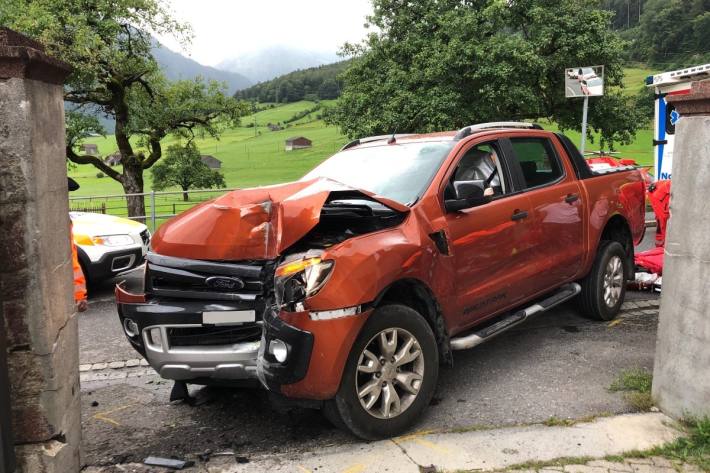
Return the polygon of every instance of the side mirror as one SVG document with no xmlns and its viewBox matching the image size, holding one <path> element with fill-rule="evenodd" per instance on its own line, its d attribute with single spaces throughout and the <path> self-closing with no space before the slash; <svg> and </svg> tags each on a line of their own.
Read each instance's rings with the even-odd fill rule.
<svg viewBox="0 0 710 473">
<path fill-rule="evenodd" d="M 453 181 L 454 195 L 455 199 L 449 199 L 445 201 L 445 208 L 447 212 L 455 212 L 487 203 L 491 201 L 491 197 L 484 195 L 485 189 L 485 181 L 481 180 L 470 180 L 466 181 Z"/>
</svg>

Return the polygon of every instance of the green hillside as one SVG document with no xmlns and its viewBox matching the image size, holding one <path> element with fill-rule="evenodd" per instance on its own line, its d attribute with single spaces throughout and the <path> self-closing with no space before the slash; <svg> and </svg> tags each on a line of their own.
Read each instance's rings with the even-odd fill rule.
<svg viewBox="0 0 710 473">
<path fill-rule="evenodd" d="M 243 187 L 284 182 L 299 178 L 321 161 L 338 150 L 347 140 L 335 127 L 327 126 L 320 120 L 309 121 L 307 116 L 294 125 L 279 131 L 270 131 L 264 125 L 269 122 L 282 122 L 297 113 L 315 106 L 314 102 L 302 101 L 262 111 L 256 114 L 258 127 L 253 127 L 241 126 L 226 131 L 218 141 L 212 138 L 197 138 L 196 143 L 202 154 L 211 154 L 222 161 L 222 168 L 228 187 Z M 69 171 L 69 175 L 77 180 L 81 188 L 71 196 L 111 194 L 122 194 L 122 189 L 119 183 L 107 177 L 97 178 L 98 170 L 90 165 L 81 165 Z M 312 140 L 313 148 L 285 152 L 285 140 L 290 137 L 302 135 Z M 116 151 L 116 145 L 113 136 L 88 139 L 86 143 L 94 143 L 98 145 L 99 152 L 103 157 Z M 145 172 L 145 189 L 148 193 L 151 188 L 150 172 Z M 173 137 L 163 140 L 164 149 L 176 141 Z M 244 117 L 241 125 L 253 123 L 253 117 Z"/>
<path fill-rule="evenodd" d="M 652 69 L 639 65 L 634 67 L 628 67 L 624 69 L 624 86 L 627 94 L 631 95 L 635 95 L 646 88 L 645 83 L 645 79 L 650 75 L 659 73 L 660 71 L 656 69 Z"/>
<path fill-rule="evenodd" d="M 237 99 L 255 100 L 259 102 L 272 102 L 289 103 L 306 99 L 334 99 L 339 96 L 342 85 L 337 78 L 348 66 L 351 61 L 347 60 L 295 71 L 238 91 L 234 94 Z"/>
</svg>

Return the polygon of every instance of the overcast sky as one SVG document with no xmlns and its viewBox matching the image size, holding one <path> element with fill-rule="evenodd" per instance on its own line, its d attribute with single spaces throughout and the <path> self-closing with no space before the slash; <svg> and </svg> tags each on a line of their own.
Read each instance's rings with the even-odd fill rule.
<svg viewBox="0 0 710 473">
<path fill-rule="evenodd" d="M 364 27 L 365 16 L 371 12 L 370 0 L 164 0 L 177 19 L 192 24 L 194 37 L 188 52 L 181 50 L 175 40 L 169 37 L 158 36 L 159 40 L 169 48 L 180 52 L 205 65 L 215 65 L 226 59 L 262 49 L 269 46 L 280 45 L 319 51 L 336 52 L 345 41 L 357 41 L 363 38 L 366 31 Z"/>
</svg>

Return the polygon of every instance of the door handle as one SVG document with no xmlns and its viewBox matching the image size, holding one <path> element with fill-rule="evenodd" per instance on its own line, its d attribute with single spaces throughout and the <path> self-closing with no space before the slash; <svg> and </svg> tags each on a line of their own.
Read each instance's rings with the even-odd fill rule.
<svg viewBox="0 0 710 473">
<path fill-rule="evenodd" d="M 528 212 L 526 211 L 516 210 L 513 214 L 511 218 L 511 220 L 515 221 L 523 219 L 528 217 Z"/>
<path fill-rule="evenodd" d="M 579 195 L 575 193 L 569 193 L 565 198 L 565 202 L 571 204 L 579 199 Z"/>
</svg>

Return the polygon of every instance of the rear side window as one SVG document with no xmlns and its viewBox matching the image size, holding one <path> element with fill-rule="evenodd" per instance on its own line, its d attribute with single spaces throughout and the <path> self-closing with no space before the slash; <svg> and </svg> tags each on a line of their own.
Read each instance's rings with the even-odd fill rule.
<svg viewBox="0 0 710 473">
<path fill-rule="evenodd" d="M 510 141 L 516 157 L 519 162 L 525 183 L 527 188 L 531 188 L 545 185 L 554 182 L 564 175 L 563 174 L 559 161 L 549 140 L 545 138 L 511 138 Z"/>
</svg>

